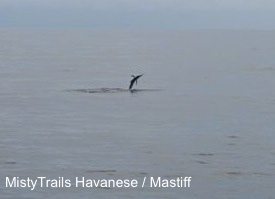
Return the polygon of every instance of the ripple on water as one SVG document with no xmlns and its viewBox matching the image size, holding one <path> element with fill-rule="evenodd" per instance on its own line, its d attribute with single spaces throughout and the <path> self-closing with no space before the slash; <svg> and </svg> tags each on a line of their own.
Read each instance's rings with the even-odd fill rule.
<svg viewBox="0 0 275 199">
<path fill-rule="evenodd" d="M 89 89 L 78 89 L 66 90 L 70 92 L 74 92 L 91 93 L 119 93 L 128 92 L 132 93 L 139 92 L 161 91 L 161 89 L 132 89 L 132 90 L 120 88 L 93 88 Z"/>
</svg>

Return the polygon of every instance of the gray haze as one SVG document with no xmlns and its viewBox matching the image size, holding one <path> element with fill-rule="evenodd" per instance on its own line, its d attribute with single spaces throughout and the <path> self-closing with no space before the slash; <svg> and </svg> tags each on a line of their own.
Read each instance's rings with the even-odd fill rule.
<svg viewBox="0 0 275 199">
<path fill-rule="evenodd" d="M 189 28 L 209 29 L 210 28 L 231 28 L 238 29 L 242 28 L 263 29 L 275 29 L 274 21 L 275 17 L 275 1 L 269 0 L 191 0 L 151 0 L 147 1 L 143 0 L 94 0 L 90 1 L 86 0 L 80 0 L 76 1 L 70 0 L 0 0 L 0 27 L 50 27 L 73 28 L 165 28 L 176 28 L 180 29 Z"/>
</svg>

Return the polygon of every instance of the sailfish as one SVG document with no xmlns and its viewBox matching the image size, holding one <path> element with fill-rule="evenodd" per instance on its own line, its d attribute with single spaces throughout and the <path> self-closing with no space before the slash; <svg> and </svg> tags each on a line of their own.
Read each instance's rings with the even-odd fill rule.
<svg viewBox="0 0 275 199">
<path fill-rule="evenodd" d="M 132 90 L 132 88 L 135 82 L 137 86 L 137 81 L 140 77 L 144 75 L 145 74 L 142 74 L 137 76 L 133 75 L 132 74 L 133 79 L 130 81 L 129 90 Z"/>
</svg>

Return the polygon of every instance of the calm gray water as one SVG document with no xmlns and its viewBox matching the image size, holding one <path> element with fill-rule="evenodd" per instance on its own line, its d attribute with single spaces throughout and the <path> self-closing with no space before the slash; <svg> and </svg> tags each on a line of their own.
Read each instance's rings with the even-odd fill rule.
<svg viewBox="0 0 275 199">
<path fill-rule="evenodd" d="M 231 198 L 270 199 L 274 197 L 275 172 L 275 90 L 275 31 L 184 31 L 56 30 L 31 30 L 1 29 L 0 34 L 0 173 L 1 199 L 77 198 L 205 198 L 210 199 Z M 191 188 L 113 188 L 109 189 L 95 188 L 37 188 L 32 191 L 28 188 L 5 188 L 5 178 L 14 176 L 22 178 L 44 176 L 51 179 L 61 177 L 73 179 L 77 176 L 93 179 L 114 178 L 142 180 L 146 176 L 169 178 L 192 176 Z M 136 88 L 141 90 L 132 93 L 127 91 L 131 74 L 146 73 L 140 78 Z"/>
</svg>

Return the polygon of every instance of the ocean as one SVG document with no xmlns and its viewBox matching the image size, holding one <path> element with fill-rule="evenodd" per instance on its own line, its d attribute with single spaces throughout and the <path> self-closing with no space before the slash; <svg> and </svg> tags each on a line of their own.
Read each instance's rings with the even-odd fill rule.
<svg viewBox="0 0 275 199">
<path fill-rule="evenodd" d="M 113 30 L 37 29 L 0 29 L 0 176 L 1 198 L 5 199 L 76 198 L 179 198 L 193 199 L 202 198 L 210 199 L 231 198 L 270 199 L 274 197 L 275 172 L 275 91 L 275 36 L 274 31 L 248 30 Z M 82 179 L 101 180 L 119 179 L 139 182 L 137 187 L 107 187 L 102 186 L 86 187 L 76 187 L 76 178 Z M 169 180 L 191 177 L 190 187 L 151 187 L 148 180 L 152 178 Z M 131 93 L 128 88 L 132 75 L 136 75 L 144 73 Z M 42 179 L 38 177 L 44 177 L 32 191 L 26 179 Z M 18 184 L 7 183 L 7 180 L 18 180 Z M 63 179 L 67 179 L 68 187 L 64 187 Z"/>
</svg>

